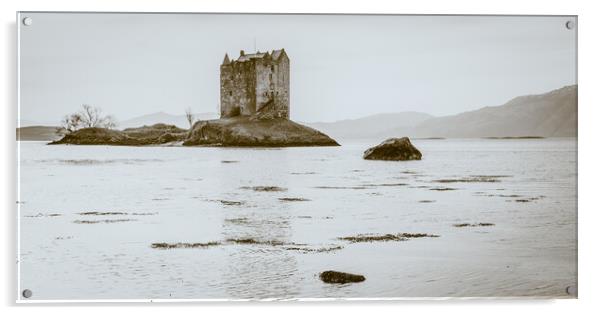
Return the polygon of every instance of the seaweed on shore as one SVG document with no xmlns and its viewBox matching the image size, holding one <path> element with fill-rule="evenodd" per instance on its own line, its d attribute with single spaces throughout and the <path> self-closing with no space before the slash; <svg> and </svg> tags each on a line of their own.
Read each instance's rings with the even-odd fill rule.
<svg viewBox="0 0 602 315">
<path fill-rule="evenodd" d="M 539 200 L 545 197 L 543 196 L 539 196 L 537 197 L 528 197 L 520 199 L 516 199 L 513 201 L 518 202 L 530 202 Z"/>
<path fill-rule="evenodd" d="M 432 187 L 434 188 L 430 188 L 429 190 L 436 191 L 449 191 L 458 190 L 457 188 L 445 187 Z"/>
<path fill-rule="evenodd" d="M 280 246 L 286 244 L 283 242 L 274 240 L 264 241 L 258 240 L 251 238 L 230 238 L 225 241 L 228 242 L 236 244 L 248 244 L 265 245 Z"/>
<path fill-rule="evenodd" d="M 24 215 L 24 217 L 29 218 L 49 217 L 55 217 L 62 216 L 61 214 L 55 213 L 50 213 L 46 214 L 42 213 L 38 213 L 34 215 Z"/>
<path fill-rule="evenodd" d="M 278 198 L 280 201 L 285 202 L 295 202 L 308 201 L 312 201 L 309 199 L 297 197 L 285 197 L 283 198 Z"/>
<path fill-rule="evenodd" d="M 439 237 L 439 235 L 430 234 L 424 233 L 401 233 L 397 235 L 399 235 L 406 238 L 415 238 L 432 237 Z"/>
<path fill-rule="evenodd" d="M 492 223 L 472 223 L 474 224 L 468 223 L 462 223 L 458 224 L 455 224 L 452 226 L 457 227 L 480 227 L 489 226 L 493 226 L 496 224 Z"/>
<path fill-rule="evenodd" d="M 340 237 L 337 239 L 347 241 L 352 243 L 367 242 L 371 242 L 394 241 L 406 241 L 411 238 L 435 237 L 439 237 L 439 235 L 428 234 L 424 233 L 400 233 L 396 234 L 385 234 L 381 235 L 373 234 L 362 234 L 354 236 Z"/>
<path fill-rule="evenodd" d="M 458 178 L 454 178 L 442 179 L 434 180 L 431 182 L 442 183 L 495 183 L 500 182 L 500 181 L 498 177 L 488 176 L 469 176 L 471 177 Z"/>
<path fill-rule="evenodd" d="M 406 186 L 409 184 L 403 183 L 384 183 L 380 184 L 365 184 L 361 186 L 368 187 L 387 187 L 402 186 Z"/>
<path fill-rule="evenodd" d="M 173 243 L 167 243 L 163 242 L 159 243 L 152 243 L 150 248 L 159 249 L 168 249 L 191 248 L 207 248 L 215 246 L 225 245 L 229 243 L 231 244 L 244 245 L 261 245 L 276 246 L 288 251 L 297 251 L 303 253 L 327 253 L 343 249 L 343 246 L 339 245 L 322 246 L 314 247 L 307 244 L 291 243 L 286 243 L 279 241 L 272 240 L 268 241 L 262 241 L 251 238 L 230 238 L 222 242 L 214 241 L 203 243 L 187 243 L 183 242 Z"/>
<path fill-rule="evenodd" d="M 258 192 L 283 192 L 288 190 L 285 188 L 280 187 L 276 186 L 242 186 L 244 187 L 240 187 L 240 189 L 252 190 Z"/>
<path fill-rule="evenodd" d="M 348 189 L 357 190 L 368 189 L 372 188 L 369 186 L 316 186 L 313 188 L 320 189 L 336 189 L 334 190 L 343 189 Z"/>
<path fill-rule="evenodd" d="M 399 172 L 403 174 L 408 174 L 413 175 L 420 174 L 417 172 L 409 170 L 407 170 Z"/>
<path fill-rule="evenodd" d="M 247 224 L 249 223 L 249 219 L 244 217 L 239 217 L 241 218 L 235 218 L 225 219 L 224 222 L 235 224 Z"/>
<path fill-rule="evenodd" d="M 123 212 L 105 212 L 93 211 L 90 211 L 86 212 L 81 212 L 77 214 L 82 215 L 90 215 L 99 216 L 116 215 L 126 215 L 129 213 Z"/>
<path fill-rule="evenodd" d="M 337 246 L 323 247 L 315 248 L 300 246 L 291 246 L 285 247 L 286 250 L 297 251 L 304 253 L 328 253 L 339 250 L 343 249 L 344 247 L 340 245 L 335 245 Z M 301 244 L 297 244 L 295 245 L 299 245 Z"/>
<path fill-rule="evenodd" d="M 215 200 L 223 205 L 228 206 L 241 206 L 245 204 L 245 202 L 241 201 L 222 200 L 221 200 Z"/>
<path fill-rule="evenodd" d="M 151 244 L 151 247 L 157 249 L 164 249 L 185 248 L 207 248 L 211 246 L 217 246 L 222 244 L 220 242 L 212 241 L 213 242 L 201 243 L 155 243 Z"/>
<path fill-rule="evenodd" d="M 78 224 L 89 224 L 108 223 L 116 223 L 123 222 L 136 221 L 138 220 L 130 219 L 107 219 L 103 220 L 77 220 L 73 221 L 73 223 Z"/>
</svg>

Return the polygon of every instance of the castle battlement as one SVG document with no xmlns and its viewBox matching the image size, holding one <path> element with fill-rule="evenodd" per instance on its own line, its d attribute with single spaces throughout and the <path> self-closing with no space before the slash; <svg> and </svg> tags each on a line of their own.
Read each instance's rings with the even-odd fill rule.
<svg viewBox="0 0 602 315">
<path fill-rule="evenodd" d="M 289 59 L 284 49 L 267 52 L 259 52 L 248 54 L 241 50 L 239 58 L 231 61 L 227 53 L 220 67 L 220 106 L 221 118 L 231 117 L 240 115 L 245 116 L 259 115 L 272 117 L 289 118 L 290 97 L 289 80 Z"/>
</svg>

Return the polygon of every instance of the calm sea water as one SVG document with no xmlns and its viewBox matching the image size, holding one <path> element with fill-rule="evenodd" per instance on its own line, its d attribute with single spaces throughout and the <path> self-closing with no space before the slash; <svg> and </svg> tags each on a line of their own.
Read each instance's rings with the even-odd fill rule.
<svg viewBox="0 0 602 315">
<path fill-rule="evenodd" d="M 414 144 L 423 152 L 423 161 L 395 162 L 363 161 L 362 151 L 380 142 L 348 143 L 340 147 L 264 149 L 162 147 L 50 146 L 37 142 L 20 142 L 20 286 L 33 292 L 31 299 L 286 298 L 315 297 L 439 297 L 544 296 L 567 297 L 566 287 L 576 285 L 576 216 L 576 139 L 497 140 L 414 140 Z M 398 242 L 348 243 L 337 238 L 362 234 L 404 233 L 435 233 L 438 238 L 419 238 Z M 317 274 L 330 269 L 365 275 L 366 282 L 342 285 L 324 284 Z M 189 243 L 214 241 L 222 244 L 205 248 L 156 249 L 152 243 Z M 494 182 L 436 182 L 442 179 L 465 179 L 486 176 Z M 493 226 L 454 227 L 462 223 L 493 223 Z M 254 191 L 255 186 L 276 186 L 281 191 Z M 259 244 L 237 243 L 228 239 L 252 239 Z M 123 214 L 81 215 L 93 211 Z M 279 198 L 301 198 L 305 201 L 286 201 Z"/>
</svg>

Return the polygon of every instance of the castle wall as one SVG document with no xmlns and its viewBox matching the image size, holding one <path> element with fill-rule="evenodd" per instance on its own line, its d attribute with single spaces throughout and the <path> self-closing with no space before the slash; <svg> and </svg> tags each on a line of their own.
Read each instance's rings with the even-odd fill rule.
<svg viewBox="0 0 602 315">
<path fill-rule="evenodd" d="M 256 93 L 255 91 L 256 99 L 256 110 L 259 110 L 269 102 L 272 98 L 273 87 L 270 81 L 274 74 L 273 74 L 271 69 L 273 62 L 264 59 L 260 60 L 256 63 Z"/>
<path fill-rule="evenodd" d="M 273 103 L 270 107 L 270 111 L 274 112 L 274 117 L 290 118 L 289 109 L 289 59 L 285 57 L 278 60 L 264 59 L 256 64 L 257 81 L 256 90 L 256 105 L 257 111 L 264 106 L 272 99 Z"/>
<path fill-rule="evenodd" d="M 290 86 L 289 71 L 290 67 L 288 58 L 285 57 L 280 59 L 280 63 L 275 64 L 275 68 L 276 72 L 274 76 L 274 94 L 276 117 L 290 118 Z"/>
<path fill-rule="evenodd" d="M 237 112 L 237 108 L 240 108 L 240 115 L 251 115 L 255 113 L 255 68 L 254 61 L 248 61 L 250 62 L 236 63 L 221 66 L 220 87 L 221 117 L 227 117 L 231 116 Z"/>
</svg>

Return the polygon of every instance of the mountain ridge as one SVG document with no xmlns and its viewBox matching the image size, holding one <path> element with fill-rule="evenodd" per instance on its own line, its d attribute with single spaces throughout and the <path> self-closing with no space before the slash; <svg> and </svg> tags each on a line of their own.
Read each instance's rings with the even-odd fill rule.
<svg viewBox="0 0 602 315">
<path fill-rule="evenodd" d="M 424 113 L 414 112 L 405 112 L 373 115 L 357 119 L 340 121 L 328 123 L 308 123 L 312 127 L 331 135 L 335 138 L 348 139 L 397 137 L 405 136 L 416 137 L 472 138 L 493 137 L 531 136 L 550 137 L 577 137 L 577 85 L 570 85 L 541 94 L 525 95 L 515 97 L 503 104 L 494 106 L 487 106 L 474 110 L 451 115 L 435 117 Z M 396 126 L 390 127 L 396 123 L 389 120 L 385 123 L 378 119 L 381 115 L 386 115 L 390 118 L 400 118 Z M 357 127 L 363 125 L 362 129 Z"/>
</svg>

